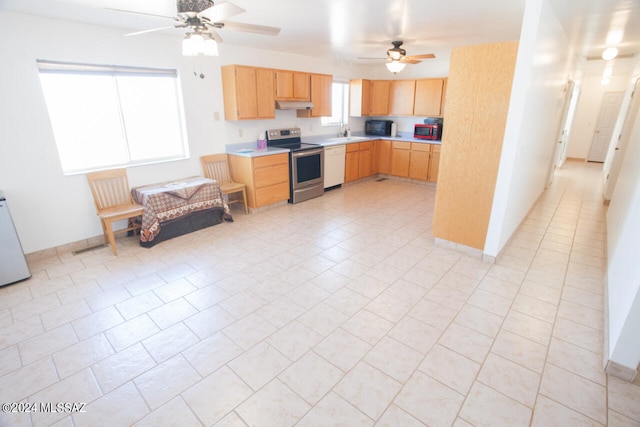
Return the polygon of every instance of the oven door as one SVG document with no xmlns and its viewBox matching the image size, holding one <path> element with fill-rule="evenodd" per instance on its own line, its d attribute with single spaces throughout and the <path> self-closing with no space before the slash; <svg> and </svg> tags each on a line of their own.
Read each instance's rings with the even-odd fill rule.
<svg viewBox="0 0 640 427">
<path fill-rule="evenodd" d="M 290 202 L 295 203 L 324 194 L 324 179 L 323 175 L 324 163 L 324 147 L 314 149 L 291 152 L 291 197 Z"/>
</svg>

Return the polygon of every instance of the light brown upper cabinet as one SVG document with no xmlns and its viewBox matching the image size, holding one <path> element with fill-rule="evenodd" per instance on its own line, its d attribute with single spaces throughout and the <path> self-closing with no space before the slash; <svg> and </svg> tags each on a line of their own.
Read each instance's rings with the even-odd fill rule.
<svg viewBox="0 0 640 427">
<path fill-rule="evenodd" d="M 275 99 L 280 100 L 285 100 L 310 101 L 310 73 L 285 70 L 275 70 L 275 89 Z"/>
<path fill-rule="evenodd" d="M 333 76 L 331 75 L 317 74 L 310 74 L 310 99 L 314 107 L 313 109 L 307 110 L 297 110 L 297 117 L 324 117 L 332 115 L 332 90 Z"/>
<path fill-rule="evenodd" d="M 221 66 L 225 120 L 242 120 L 271 119 L 275 118 L 275 106 L 273 76 L 273 70 L 269 69 L 235 65 Z"/>
<path fill-rule="evenodd" d="M 416 81 L 415 90 L 415 97 L 413 107 L 413 115 L 420 116 L 440 116 L 442 113 L 443 95 L 444 79 L 420 79 Z"/>
<path fill-rule="evenodd" d="M 371 104 L 370 115 L 377 116 L 385 116 L 389 115 L 389 104 L 391 81 L 385 80 L 373 80 L 371 83 Z"/>
<path fill-rule="evenodd" d="M 406 115 L 410 116 L 414 114 L 414 102 L 416 87 L 416 80 L 397 80 L 391 82 L 391 93 L 390 100 L 389 115 L 393 116 Z"/>
<path fill-rule="evenodd" d="M 356 79 L 350 81 L 350 93 L 349 100 L 350 104 L 349 115 L 354 117 L 369 116 L 371 109 L 371 81 L 364 79 Z"/>
</svg>

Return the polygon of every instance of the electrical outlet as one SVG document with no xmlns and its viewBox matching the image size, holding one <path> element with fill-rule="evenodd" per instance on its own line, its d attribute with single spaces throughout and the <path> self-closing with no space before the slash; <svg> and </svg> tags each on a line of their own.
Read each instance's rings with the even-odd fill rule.
<svg viewBox="0 0 640 427">
<path fill-rule="evenodd" d="M 219 113 L 220 112 L 216 111 L 213 113 L 213 117 L 214 121 L 218 121 L 219 119 Z"/>
<path fill-rule="evenodd" d="M 243 131 L 242 129 L 238 129 L 239 138 L 240 137 L 244 136 L 243 135 Z"/>
</svg>

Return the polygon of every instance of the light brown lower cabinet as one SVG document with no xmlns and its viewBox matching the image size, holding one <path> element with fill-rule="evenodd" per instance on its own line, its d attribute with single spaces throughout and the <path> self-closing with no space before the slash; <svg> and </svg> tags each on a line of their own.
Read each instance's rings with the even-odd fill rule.
<svg viewBox="0 0 640 427">
<path fill-rule="evenodd" d="M 289 164 L 288 153 L 277 154 L 255 157 L 248 157 L 233 155 L 228 155 L 232 179 L 237 182 L 244 183 L 247 187 L 247 199 L 249 207 L 256 208 L 287 200 L 289 199 Z"/>
<path fill-rule="evenodd" d="M 436 182 L 437 178 L 440 150 L 440 144 L 421 143 L 400 141 L 377 141 L 376 154 L 376 172 L 393 176 L 408 178 L 424 181 L 432 182 Z"/>
<path fill-rule="evenodd" d="M 387 140 L 378 140 L 374 142 L 374 173 L 385 174 L 390 174 L 391 145 L 391 141 Z"/>
<path fill-rule="evenodd" d="M 365 142 L 347 144 L 346 148 L 345 167 L 345 182 L 352 181 L 370 176 L 373 174 L 374 158 L 374 145 L 373 141 L 369 141 Z"/>
<path fill-rule="evenodd" d="M 431 144 L 415 143 L 411 143 L 411 152 L 409 168 L 409 177 L 418 180 L 427 181 L 429 168 L 430 164 L 429 163 Z"/>
<path fill-rule="evenodd" d="M 441 149 L 441 145 L 437 144 L 430 144 L 431 147 L 429 165 L 428 182 L 437 182 L 439 167 L 440 155 Z"/>
</svg>

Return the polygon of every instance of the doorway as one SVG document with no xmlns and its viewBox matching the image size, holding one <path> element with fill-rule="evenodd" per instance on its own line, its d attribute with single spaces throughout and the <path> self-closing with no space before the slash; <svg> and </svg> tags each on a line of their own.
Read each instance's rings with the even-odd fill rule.
<svg viewBox="0 0 640 427">
<path fill-rule="evenodd" d="M 607 154 L 608 149 L 613 133 L 614 128 L 623 98 L 623 92 L 605 92 L 596 124 L 594 135 L 590 151 L 586 161 L 593 162 L 604 162 Z"/>
</svg>

